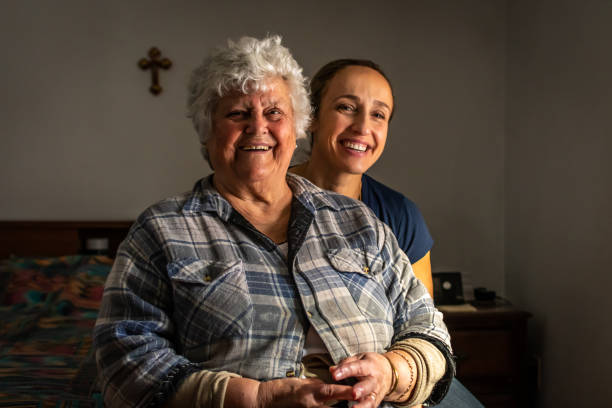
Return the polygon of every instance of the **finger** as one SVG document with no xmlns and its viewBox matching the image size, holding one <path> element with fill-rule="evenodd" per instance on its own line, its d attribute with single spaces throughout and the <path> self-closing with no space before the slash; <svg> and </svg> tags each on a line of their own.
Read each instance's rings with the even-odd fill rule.
<svg viewBox="0 0 612 408">
<path fill-rule="evenodd" d="M 355 360 L 357 361 L 345 362 L 342 363 L 330 370 L 334 380 L 339 381 L 347 378 L 354 377 L 361 377 L 371 375 L 371 363 L 366 360 Z"/>
<path fill-rule="evenodd" d="M 357 404 L 353 405 L 353 408 L 374 408 L 379 406 L 382 400 L 382 399 L 376 392 L 373 392 L 366 394 Z"/>
<path fill-rule="evenodd" d="M 315 394 L 316 400 L 323 402 L 331 400 L 354 400 L 353 395 L 353 387 L 345 385 L 335 384 L 328 384 L 322 383 Z"/>
<path fill-rule="evenodd" d="M 379 398 L 377 393 L 375 392 L 370 392 L 372 393 L 368 393 L 364 398 L 364 400 L 366 400 L 370 402 L 373 406 L 378 406 L 378 402 Z"/>
<path fill-rule="evenodd" d="M 360 400 L 369 394 L 373 393 L 379 394 L 381 390 L 377 390 L 377 382 L 375 378 L 368 376 L 363 378 L 359 381 L 353 385 L 353 396 L 355 400 Z"/>
<path fill-rule="evenodd" d="M 325 382 L 319 378 L 314 377 L 312 378 L 294 378 L 296 379 L 291 378 L 292 380 L 296 380 L 302 382 L 300 383 L 309 384 L 325 384 Z"/>
</svg>

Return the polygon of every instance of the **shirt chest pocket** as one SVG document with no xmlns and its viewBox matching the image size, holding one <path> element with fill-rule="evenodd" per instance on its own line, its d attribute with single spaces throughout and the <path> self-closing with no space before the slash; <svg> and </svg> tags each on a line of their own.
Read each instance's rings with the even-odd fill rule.
<svg viewBox="0 0 612 408">
<path fill-rule="evenodd" d="M 377 319 L 392 321 L 392 312 L 383 283 L 383 272 L 385 268 L 385 263 L 380 257 L 379 251 L 375 248 L 366 247 L 365 249 L 355 248 L 345 248 L 328 251 L 327 256 L 332 266 L 338 273 L 348 291 L 363 314 L 372 318 Z"/>
<path fill-rule="evenodd" d="M 250 330 L 253 319 L 253 306 L 241 260 L 229 262 L 212 261 L 188 258 L 177 260 L 168 265 L 168 273 L 172 283 L 174 298 L 174 320 L 177 326 L 177 332 L 184 346 L 188 350 L 199 345 L 205 344 L 209 345 L 216 342 L 236 337 L 241 337 Z"/>
</svg>

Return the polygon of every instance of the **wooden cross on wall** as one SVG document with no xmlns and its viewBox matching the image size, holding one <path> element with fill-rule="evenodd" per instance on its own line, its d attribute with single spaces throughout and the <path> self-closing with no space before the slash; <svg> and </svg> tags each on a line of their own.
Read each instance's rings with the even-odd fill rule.
<svg viewBox="0 0 612 408">
<path fill-rule="evenodd" d="M 151 68 L 151 74 L 152 84 L 149 89 L 152 94 L 157 95 L 162 92 L 162 88 L 159 83 L 159 68 L 166 70 L 172 66 L 172 62 L 167 58 L 160 59 L 161 53 L 159 49 L 153 46 L 149 51 L 148 55 L 150 59 L 144 58 L 140 59 L 138 63 L 139 67 L 144 70 Z"/>
</svg>

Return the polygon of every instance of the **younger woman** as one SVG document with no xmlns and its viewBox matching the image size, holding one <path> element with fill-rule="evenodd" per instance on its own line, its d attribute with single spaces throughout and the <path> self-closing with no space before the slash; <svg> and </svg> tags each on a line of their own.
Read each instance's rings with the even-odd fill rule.
<svg viewBox="0 0 612 408">
<path fill-rule="evenodd" d="M 377 64 L 368 60 L 340 59 L 326 64 L 316 73 L 311 82 L 311 102 L 313 110 L 313 120 L 310 128 L 312 135 L 312 149 L 309 160 L 289 170 L 304 177 L 318 186 L 362 201 L 384 222 L 392 229 L 400 246 L 408 256 L 415 274 L 425 285 L 433 298 L 430 252 L 433 242 L 422 215 L 414 203 L 400 193 L 364 174 L 380 157 L 384 149 L 390 120 L 394 112 L 393 92 L 388 78 Z M 464 387 L 457 380 L 453 380 L 448 394 L 438 407 L 482 407 L 479 401 Z"/>
<path fill-rule="evenodd" d="M 318 71 L 311 82 L 311 101 L 314 113 L 311 129 L 313 139 L 311 156 L 307 162 L 290 169 L 290 171 L 307 178 L 319 187 L 337 192 L 362 201 L 371 208 L 378 217 L 391 227 L 401 247 L 410 259 L 415 275 L 425 284 L 433 298 L 430 253 L 433 241 L 422 216 L 415 204 L 404 196 L 364 174 L 379 158 L 384 150 L 389 122 L 393 113 L 393 94 L 389 81 L 381 69 L 372 61 L 343 59 L 330 62 Z"/>
</svg>

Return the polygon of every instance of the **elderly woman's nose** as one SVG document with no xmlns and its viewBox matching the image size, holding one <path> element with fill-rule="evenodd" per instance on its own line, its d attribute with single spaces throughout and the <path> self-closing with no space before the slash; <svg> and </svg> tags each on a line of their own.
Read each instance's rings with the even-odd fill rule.
<svg viewBox="0 0 612 408">
<path fill-rule="evenodd" d="M 267 129 L 267 122 L 263 114 L 253 112 L 255 113 L 251 114 L 246 123 L 246 130 L 245 128 L 246 133 L 251 134 L 264 133 Z"/>
</svg>

